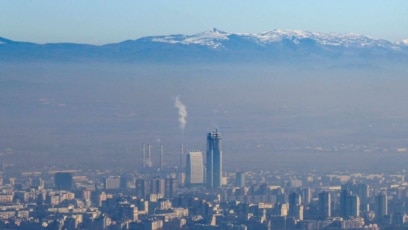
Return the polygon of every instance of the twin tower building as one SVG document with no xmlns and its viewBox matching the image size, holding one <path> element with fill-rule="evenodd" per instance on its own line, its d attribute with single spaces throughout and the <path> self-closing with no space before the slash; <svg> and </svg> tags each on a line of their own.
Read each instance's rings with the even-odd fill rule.
<svg viewBox="0 0 408 230">
<path fill-rule="evenodd" d="M 208 188 L 216 188 L 221 187 L 222 183 L 222 156 L 221 141 L 221 137 L 217 130 L 208 133 L 207 138 L 207 143 L 206 158 L 205 169 L 203 162 L 203 156 L 201 152 L 190 152 L 187 154 L 186 171 L 186 185 L 189 186 L 201 185 L 205 184 Z"/>
</svg>

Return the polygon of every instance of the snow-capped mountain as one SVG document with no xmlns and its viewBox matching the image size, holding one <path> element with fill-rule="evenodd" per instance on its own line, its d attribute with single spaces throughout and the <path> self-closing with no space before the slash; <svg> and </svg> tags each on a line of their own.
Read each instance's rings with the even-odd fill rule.
<svg viewBox="0 0 408 230">
<path fill-rule="evenodd" d="M 299 44 L 301 40 L 312 40 L 321 45 L 353 47 L 383 47 L 398 48 L 398 44 L 383 40 L 375 39 L 360 35 L 354 34 L 328 33 L 329 34 L 296 30 L 273 30 L 261 33 L 254 34 L 246 33 L 230 33 L 213 28 L 213 29 L 193 35 L 176 35 L 151 37 L 151 41 L 156 42 L 161 42 L 165 43 L 190 45 L 190 44 L 206 46 L 213 48 L 217 48 L 222 47 L 225 42 L 231 39 L 235 36 L 241 37 L 249 42 L 255 42 L 263 46 L 273 43 L 281 42 L 285 40 L 289 40 L 296 44 Z"/>
<path fill-rule="evenodd" d="M 43 59 L 52 60 L 74 61 L 78 60 L 142 62 L 209 62 L 224 62 L 249 61 L 254 62 L 261 61 L 265 62 L 311 60 L 354 60 L 358 59 L 368 61 L 373 60 L 408 60 L 408 39 L 401 42 L 391 42 L 386 40 L 370 38 L 362 35 L 333 33 L 322 33 L 297 30 L 273 30 L 260 33 L 231 33 L 220 30 L 214 29 L 191 35 L 175 34 L 177 35 L 153 36 L 99 46 L 82 44 L 63 43 L 39 44 L 12 41 L 0 37 L 0 60 L 8 61 L 35 60 Z"/>
<path fill-rule="evenodd" d="M 228 40 L 230 34 L 226 32 L 213 28 L 213 29 L 200 33 L 193 35 L 176 35 L 162 36 L 152 37 L 151 41 L 156 42 L 160 42 L 174 44 L 178 44 L 176 43 L 187 45 L 191 44 L 198 45 L 206 46 L 214 48 L 218 48 L 222 45 L 222 41 Z"/>
</svg>

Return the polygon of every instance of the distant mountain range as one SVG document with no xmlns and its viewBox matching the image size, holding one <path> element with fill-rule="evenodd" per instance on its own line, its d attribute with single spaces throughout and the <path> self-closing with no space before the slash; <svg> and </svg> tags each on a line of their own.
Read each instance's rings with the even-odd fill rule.
<svg viewBox="0 0 408 230">
<path fill-rule="evenodd" d="M 386 40 L 374 39 L 361 35 L 333 33 L 321 33 L 296 30 L 274 30 L 257 34 L 243 33 L 229 33 L 216 29 L 212 29 L 204 32 L 192 35 L 181 35 L 183 34 L 160 36 L 153 36 L 104 45 L 95 45 L 68 43 L 57 43 L 41 44 L 14 41 L 0 37 L 0 61 L 10 61 L 14 62 L 27 61 L 92 61 L 137 62 L 234 62 L 280 62 L 324 60 L 332 61 L 341 60 L 355 60 L 370 61 L 375 60 L 408 61 L 408 39 L 398 42 L 391 42 Z"/>
</svg>

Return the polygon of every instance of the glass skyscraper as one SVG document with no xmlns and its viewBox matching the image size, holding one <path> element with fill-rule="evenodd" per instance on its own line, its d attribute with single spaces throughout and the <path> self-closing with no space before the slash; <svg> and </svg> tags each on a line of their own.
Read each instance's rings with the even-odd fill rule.
<svg viewBox="0 0 408 230">
<path fill-rule="evenodd" d="M 222 158 L 221 141 L 221 137 L 217 130 L 209 133 L 208 133 L 207 137 L 207 141 L 206 164 L 206 181 L 207 187 L 212 188 L 216 188 L 221 187 L 222 181 Z"/>
</svg>

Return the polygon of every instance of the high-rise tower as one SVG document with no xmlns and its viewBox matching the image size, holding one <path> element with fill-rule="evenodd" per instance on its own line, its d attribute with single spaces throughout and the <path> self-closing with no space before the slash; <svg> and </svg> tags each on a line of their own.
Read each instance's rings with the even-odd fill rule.
<svg viewBox="0 0 408 230">
<path fill-rule="evenodd" d="M 360 200 L 358 196 L 357 195 L 353 195 L 351 191 L 345 189 L 341 191 L 340 196 L 340 213 L 341 217 L 348 219 L 348 218 L 353 217 L 359 217 L 360 213 Z"/>
<path fill-rule="evenodd" d="M 294 192 L 289 194 L 289 211 L 288 216 L 293 217 L 294 217 L 299 220 L 303 220 L 303 207 L 302 203 L 301 194 L 296 192 Z"/>
<path fill-rule="evenodd" d="M 381 220 L 384 216 L 388 214 L 388 206 L 387 193 L 384 191 L 383 191 L 375 197 L 375 211 L 376 209 L 375 217 L 379 220 Z"/>
<path fill-rule="evenodd" d="M 222 158 L 221 141 L 221 137 L 217 130 L 215 132 L 213 131 L 207 134 L 207 142 L 206 165 L 206 183 L 209 188 L 214 188 L 221 187 L 222 175 Z"/>
<path fill-rule="evenodd" d="M 324 220 L 330 217 L 331 217 L 331 196 L 330 192 L 326 191 L 322 191 L 322 192 L 318 194 L 319 201 L 319 215 L 322 220 Z"/>
<path fill-rule="evenodd" d="M 204 181 L 204 180 L 203 157 L 201 152 L 190 152 L 187 154 L 186 167 L 186 183 L 188 186 L 197 185 L 202 185 Z"/>
<path fill-rule="evenodd" d="M 55 187 L 59 190 L 71 190 L 74 184 L 72 174 L 68 172 L 57 172 L 56 174 L 55 172 L 54 179 Z"/>
</svg>

